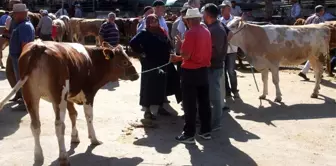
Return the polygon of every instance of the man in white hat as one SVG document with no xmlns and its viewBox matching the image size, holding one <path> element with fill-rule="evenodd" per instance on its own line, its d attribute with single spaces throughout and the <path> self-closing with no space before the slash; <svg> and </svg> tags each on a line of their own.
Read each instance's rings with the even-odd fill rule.
<svg viewBox="0 0 336 166">
<path fill-rule="evenodd" d="M 48 16 L 48 12 L 47 10 L 43 10 L 42 13 L 42 17 L 39 22 L 37 26 L 37 32 L 39 32 L 39 36 L 42 40 L 47 41 L 52 41 L 52 19 Z"/>
<path fill-rule="evenodd" d="M 9 45 L 9 53 L 12 59 L 12 60 L 15 76 L 18 82 L 19 78 L 20 79 L 18 67 L 18 60 L 24 46 L 28 43 L 33 41 L 35 36 L 35 32 L 34 28 L 32 24 L 28 19 L 27 14 L 28 16 L 28 10 L 25 4 L 16 4 L 14 5 L 13 6 L 13 18 L 12 23 L 13 21 L 16 23 L 11 25 L 12 32 Z M 17 96 L 13 100 L 18 100 L 22 99 L 20 93 L 20 91 Z"/>
<path fill-rule="evenodd" d="M 225 67 L 224 74 L 225 82 L 226 96 L 229 97 L 231 96 L 231 92 L 232 94 L 233 92 L 234 98 L 240 98 L 237 87 L 237 75 L 235 69 L 236 62 L 235 62 L 237 58 L 237 47 L 229 44 L 227 53 L 228 53 L 226 58 L 225 59 Z M 218 6 L 221 7 L 221 12 L 222 18 L 221 16 L 220 20 L 223 24 L 227 25 L 227 23 L 231 21 L 234 17 L 231 13 L 231 2 L 227 0 L 224 0 L 221 5 Z M 230 79 L 230 83 L 229 85 L 229 81 Z"/>
<path fill-rule="evenodd" d="M 175 138 L 178 141 L 184 143 L 196 143 L 194 138 L 196 131 L 196 113 L 199 112 L 199 116 L 201 123 L 201 127 L 198 135 L 205 140 L 211 139 L 211 111 L 209 97 L 208 66 L 210 68 L 210 64 L 212 48 L 211 34 L 207 29 L 200 24 L 202 16 L 197 7 L 192 9 L 188 9 L 185 16 L 186 22 L 189 29 L 185 34 L 185 38 L 183 41 L 177 36 L 177 42 L 182 44 L 180 51 L 181 56 L 172 56 L 170 61 L 175 62 L 182 61 L 181 70 L 181 86 L 183 95 L 183 106 L 185 113 L 185 125 L 183 131 L 183 133 Z"/>
</svg>

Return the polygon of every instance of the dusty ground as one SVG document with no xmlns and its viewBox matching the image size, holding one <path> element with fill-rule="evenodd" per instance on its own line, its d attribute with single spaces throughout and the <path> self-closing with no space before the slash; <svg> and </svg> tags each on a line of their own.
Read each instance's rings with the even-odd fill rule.
<svg viewBox="0 0 336 166">
<path fill-rule="evenodd" d="M 256 165 L 265 166 L 336 166 L 336 105 L 334 100 L 336 96 L 336 81 L 322 81 L 321 96 L 317 99 L 311 99 L 310 96 L 314 83 L 303 81 L 295 74 L 299 71 L 280 72 L 283 104 L 277 104 L 272 102 L 275 97 L 275 90 L 271 80 L 269 80 L 270 89 L 268 99 L 260 102 L 257 98 L 261 94 L 256 90 L 251 73 L 238 72 L 241 100 L 229 100 L 232 111 L 224 116 L 223 121 L 224 127 L 222 131 L 213 134 L 214 139 L 210 141 L 203 141 L 198 139 L 198 143 L 193 146 L 188 146 L 175 142 L 174 137 L 179 134 L 182 128 L 183 120 L 179 117 L 159 117 L 157 128 L 151 128 L 147 129 L 130 127 L 132 123 L 139 121 L 143 115 L 138 104 L 139 81 L 129 82 L 111 83 L 102 88 L 96 96 L 94 108 L 94 124 L 98 138 L 104 143 L 100 146 L 92 147 L 87 136 L 87 130 L 86 123 L 82 108 L 78 107 L 79 113 L 77 124 L 81 141 L 78 146 L 70 146 L 70 119 L 66 118 L 66 146 L 69 151 L 70 161 L 73 166 L 133 166 L 137 165 L 146 166 L 180 166 L 184 165 L 205 166 L 252 166 Z M 10 109 L 11 103 L 0 113 L 0 166 L 24 166 L 33 164 L 33 138 L 29 127 L 30 121 L 29 115 L 23 111 L 14 111 Z M 40 106 L 40 113 L 42 124 L 41 142 L 45 158 L 45 165 L 57 165 L 58 147 L 54 126 L 54 114 L 50 104 L 42 100 Z M 5 77 L 5 73 L 1 69 L 0 74 L 0 99 L 9 93 L 10 87 Z M 173 107 L 182 115 L 181 107 L 170 97 Z M 260 89 L 262 86 L 259 72 L 256 76 Z M 313 79 L 311 72 L 308 76 Z M 136 62 L 138 69 L 140 64 Z M 6 50 L 4 55 L 8 55 Z"/>
</svg>

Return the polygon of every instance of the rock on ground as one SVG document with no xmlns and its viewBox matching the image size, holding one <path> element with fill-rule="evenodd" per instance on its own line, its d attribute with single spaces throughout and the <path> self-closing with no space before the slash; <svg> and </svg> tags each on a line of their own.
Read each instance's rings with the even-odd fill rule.
<svg viewBox="0 0 336 166">
<path fill-rule="evenodd" d="M 267 100 L 260 101 L 258 97 L 261 92 L 257 92 L 251 73 L 238 72 L 238 78 L 241 100 L 229 100 L 229 104 L 232 110 L 223 116 L 223 129 L 213 134 L 213 140 L 204 141 L 197 138 L 197 145 L 186 145 L 177 143 L 173 138 L 181 132 L 183 120 L 179 117 L 159 117 L 154 128 L 142 128 L 133 124 L 139 122 L 143 115 L 139 104 L 139 81 L 129 82 L 109 83 L 100 90 L 96 96 L 94 107 L 94 125 L 98 139 L 104 142 L 101 146 L 94 147 L 90 146 L 85 118 L 82 107 L 77 106 L 79 113 L 77 123 L 81 143 L 77 145 L 70 145 L 70 139 L 71 125 L 68 116 L 66 120 L 66 128 L 65 135 L 66 145 L 70 158 L 71 165 L 76 166 L 133 166 L 137 165 L 144 166 L 156 165 L 175 166 L 189 165 L 198 166 L 222 166 L 226 165 L 239 166 L 283 166 L 287 165 L 314 166 L 334 166 L 336 162 L 336 107 L 335 103 L 336 83 L 335 79 L 328 81 L 322 81 L 321 90 L 321 96 L 317 99 L 311 99 L 310 95 L 314 86 L 314 82 L 304 82 L 297 75 L 298 71 L 281 71 L 280 76 L 280 85 L 283 96 L 283 103 L 279 104 L 272 102 L 275 97 L 275 90 L 270 76 L 269 85 L 269 95 Z M 19 166 L 34 165 L 33 157 L 34 143 L 30 128 L 30 117 L 25 111 L 14 111 L 10 109 L 11 104 L 8 104 L 0 114 L 0 147 L 1 151 L 0 166 Z M 50 103 L 40 100 L 40 114 L 42 126 L 41 142 L 45 158 L 44 165 L 58 165 L 58 144 L 55 134 L 54 121 L 55 117 Z M 0 70 L 0 99 L 4 98 L 11 90 L 5 76 L 5 71 Z M 173 98 L 170 98 L 171 104 L 181 116 L 183 112 Z M 260 74 L 257 72 L 256 76 L 259 88 L 262 88 Z M 138 62 L 134 60 L 138 70 L 140 66 Z M 312 71 L 308 76 L 313 79 Z M 8 54 L 7 49 L 3 55 Z"/>
</svg>

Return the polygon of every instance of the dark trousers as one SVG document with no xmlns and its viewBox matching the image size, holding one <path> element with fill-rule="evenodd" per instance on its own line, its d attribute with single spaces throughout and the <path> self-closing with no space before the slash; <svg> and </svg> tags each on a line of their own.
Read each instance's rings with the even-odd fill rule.
<svg viewBox="0 0 336 166">
<path fill-rule="evenodd" d="M 52 36 L 53 35 L 49 34 L 45 35 L 46 34 L 41 34 L 40 36 L 41 40 L 46 41 L 53 41 Z"/>
<path fill-rule="evenodd" d="M 226 90 L 226 94 L 231 94 L 231 92 L 234 93 L 238 92 L 237 85 L 237 75 L 235 70 L 236 66 L 236 62 L 235 62 L 237 58 L 237 54 L 235 53 L 230 53 L 226 56 L 225 63 L 225 68 L 224 72 L 225 82 Z M 230 80 L 230 85 L 229 83 Z"/>
<path fill-rule="evenodd" d="M 184 134 L 188 136 L 194 136 L 196 132 L 196 115 L 198 111 L 201 124 L 200 133 L 206 133 L 211 131 L 211 110 L 209 96 L 208 70 L 207 68 L 191 69 L 187 69 L 181 68 L 181 81 L 183 106 L 185 114 Z M 198 104 L 198 110 L 197 107 L 197 102 Z"/>
<path fill-rule="evenodd" d="M 334 69 L 336 66 L 336 56 L 332 57 L 332 58 L 330 62 L 331 66 L 330 64 L 331 67 L 330 74 L 334 71 Z"/>
</svg>

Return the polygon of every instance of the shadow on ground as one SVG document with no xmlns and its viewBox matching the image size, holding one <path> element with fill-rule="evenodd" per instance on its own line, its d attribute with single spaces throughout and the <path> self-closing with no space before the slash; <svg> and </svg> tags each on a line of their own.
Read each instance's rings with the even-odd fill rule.
<svg viewBox="0 0 336 166">
<path fill-rule="evenodd" d="M 243 102 L 242 100 L 229 101 L 232 110 L 237 113 L 243 113 L 244 115 L 235 116 L 238 119 L 250 120 L 254 121 L 267 123 L 265 124 L 270 125 L 276 126 L 271 121 L 278 120 L 300 120 L 309 119 L 332 118 L 336 118 L 336 107 L 335 100 L 330 98 L 326 96 L 320 95 L 317 100 L 324 100 L 325 102 L 321 104 L 296 104 L 287 106 L 283 103 L 279 104 L 267 99 L 268 100 L 261 100 L 260 106 L 258 108 Z M 266 108 L 261 104 L 264 102 L 268 102 L 271 106 Z"/>
<path fill-rule="evenodd" d="M 97 146 L 91 145 L 89 145 L 86 151 L 87 152 L 82 153 L 72 156 L 69 157 L 70 165 L 75 166 L 135 166 L 143 162 L 143 159 L 139 157 L 128 158 L 124 158 L 108 157 L 96 155 L 92 153 L 93 149 Z M 77 146 L 72 145 L 70 150 L 68 153 L 70 156 L 72 152 L 73 154 L 76 147 Z M 49 165 L 53 166 L 59 166 L 59 164 L 58 160 L 56 160 Z"/>
<path fill-rule="evenodd" d="M 0 140 L 1 140 L 5 137 L 9 136 L 13 134 L 18 130 L 20 126 L 21 120 L 27 113 L 27 111 L 25 110 L 13 110 L 10 108 L 16 104 L 14 103 L 9 103 L 5 105 L 2 111 L 0 111 Z"/>
<path fill-rule="evenodd" d="M 203 145 L 202 149 L 195 145 L 186 145 L 191 157 L 191 163 L 193 166 L 208 165 L 229 165 L 236 166 L 246 165 L 253 166 L 257 165 L 254 160 L 245 153 L 241 151 L 235 147 L 231 144 L 229 138 L 232 138 L 240 142 L 246 142 L 253 139 L 260 139 L 258 136 L 243 129 L 239 123 L 233 119 L 231 115 L 227 113 L 224 113 L 223 118 L 223 122 L 225 122 L 225 127 L 220 131 L 213 133 L 213 140 L 205 141 L 196 137 L 198 142 Z M 168 154 L 172 152 L 172 148 L 174 148 L 179 143 L 173 138 L 181 133 L 184 122 L 182 118 L 174 116 L 160 116 L 158 120 L 156 120 L 157 128 L 146 128 L 144 129 L 147 136 L 146 138 L 142 138 L 134 141 L 134 145 L 141 146 L 153 147 L 158 153 Z"/>
<path fill-rule="evenodd" d="M 115 81 L 117 82 L 110 82 L 103 86 L 101 89 L 106 89 L 110 91 L 114 91 L 117 89 L 114 89 L 120 86 L 119 83 L 119 81 Z"/>
</svg>

